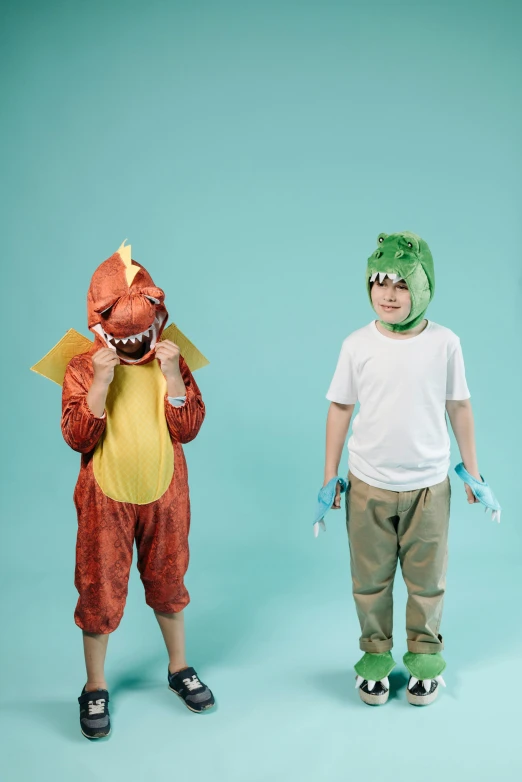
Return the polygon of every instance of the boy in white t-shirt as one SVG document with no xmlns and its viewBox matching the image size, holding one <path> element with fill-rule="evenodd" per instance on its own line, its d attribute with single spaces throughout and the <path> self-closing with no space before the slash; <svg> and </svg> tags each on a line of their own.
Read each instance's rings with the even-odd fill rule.
<svg viewBox="0 0 522 782">
<path fill-rule="evenodd" d="M 379 319 L 346 337 L 327 396 L 331 403 L 328 413 L 324 486 L 337 475 L 343 448 L 356 402 L 360 403 L 349 441 L 349 468 L 346 510 L 354 598 L 361 627 L 360 649 L 365 653 L 355 667 L 361 700 L 375 706 L 386 702 L 389 695 L 389 675 L 395 664 L 392 657 L 393 583 L 398 560 L 408 591 L 406 624 L 408 651 L 403 660 L 410 675 L 406 696 L 413 705 L 426 705 L 436 699 L 445 664 L 442 657 L 443 639 L 439 633 L 445 584 L 450 497 L 450 443 L 446 420 L 448 413 L 465 468 L 476 480 L 481 480 L 476 457 L 473 418 L 459 338 L 451 330 L 423 318 L 435 288 L 433 262 L 427 243 L 411 232 L 379 236 L 377 249 L 368 260 L 366 279 L 371 303 Z M 469 503 L 477 502 L 470 486 L 464 485 Z M 340 485 L 332 507 L 340 508 Z"/>
</svg>

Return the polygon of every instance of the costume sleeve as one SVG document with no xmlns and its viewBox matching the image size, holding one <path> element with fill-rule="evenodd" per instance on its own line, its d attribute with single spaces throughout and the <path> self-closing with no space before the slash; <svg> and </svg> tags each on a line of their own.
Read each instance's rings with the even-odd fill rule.
<svg viewBox="0 0 522 782">
<path fill-rule="evenodd" d="M 448 359 L 447 366 L 446 400 L 465 400 L 471 397 L 466 381 L 464 361 L 460 340 L 458 340 Z"/>
<path fill-rule="evenodd" d="M 165 412 L 167 423 L 171 437 L 175 442 L 186 443 L 194 439 L 199 432 L 205 416 L 205 408 L 200 391 L 184 359 L 180 356 L 180 369 L 186 389 L 186 397 L 185 402 L 182 406 L 176 407 L 170 403 L 167 396 L 165 396 Z"/>
<path fill-rule="evenodd" d="M 168 399 L 169 403 L 175 407 L 180 407 L 184 405 L 186 400 L 186 396 L 174 397 L 170 397 L 169 395 Z"/>
<path fill-rule="evenodd" d="M 62 413 L 61 426 L 63 436 L 66 442 L 72 449 L 81 453 L 87 453 L 94 449 L 106 426 L 106 417 L 99 418 L 94 415 L 88 406 L 86 397 L 93 377 L 92 366 L 85 358 L 81 363 L 72 362 L 68 365 L 65 375 L 62 394 Z"/>
<path fill-rule="evenodd" d="M 341 404 L 356 404 L 358 398 L 357 387 L 357 381 L 354 358 L 351 344 L 348 337 L 343 343 L 334 375 L 329 388 L 326 398 L 331 401 Z"/>
</svg>

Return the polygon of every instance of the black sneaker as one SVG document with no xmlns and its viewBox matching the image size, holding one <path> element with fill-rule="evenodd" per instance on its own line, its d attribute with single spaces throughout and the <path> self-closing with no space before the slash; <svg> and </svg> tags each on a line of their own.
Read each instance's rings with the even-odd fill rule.
<svg viewBox="0 0 522 782">
<path fill-rule="evenodd" d="M 78 700 L 80 707 L 80 725 L 82 733 L 86 738 L 93 739 L 109 736 L 111 730 L 109 710 L 108 711 L 109 694 L 107 690 L 103 689 L 87 692 L 84 687 Z"/>
<path fill-rule="evenodd" d="M 188 667 L 174 674 L 168 672 L 168 678 L 169 688 L 178 695 L 179 698 L 183 700 L 188 709 L 196 713 L 200 713 L 212 707 L 215 703 L 214 697 L 210 689 L 201 681 L 192 667 Z"/>
<path fill-rule="evenodd" d="M 439 691 L 439 685 L 446 686 L 443 677 L 438 675 L 435 679 L 419 680 L 411 675 L 409 681 L 407 688 L 406 694 L 408 702 L 412 705 L 421 706 L 425 706 L 434 702 L 438 695 Z"/>
</svg>

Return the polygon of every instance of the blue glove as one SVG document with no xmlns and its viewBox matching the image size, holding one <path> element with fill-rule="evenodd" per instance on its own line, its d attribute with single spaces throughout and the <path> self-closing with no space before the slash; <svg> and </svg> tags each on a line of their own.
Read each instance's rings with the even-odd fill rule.
<svg viewBox="0 0 522 782">
<path fill-rule="evenodd" d="M 341 494 L 347 490 L 347 483 L 343 478 L 335 477 L 329 481 L 326 485 L 320 489 L 318 496 L 315 517 L 313 524 L 314 536 L 317 537 L 320 529 L 326 530 L 326 526 L 324 521 L 324 517 L 331 508 L 335 499 L 337 483 L 341 484 L 340 485 Z"/>
<path fill-rule="evenodd" d="M 501 511 L 501 507 L 499 503 L 488 484 L 484 480 L 481 474 L 482 483 L 477 480 L 467 471 L 462 462 L 455 467 L 455 471 L 460 478 L 470 487 L 474 495 L 485 507 L 485 512 L 491 510 L 492 516 L 492 520 L 500 523 Z"/>
</svg>

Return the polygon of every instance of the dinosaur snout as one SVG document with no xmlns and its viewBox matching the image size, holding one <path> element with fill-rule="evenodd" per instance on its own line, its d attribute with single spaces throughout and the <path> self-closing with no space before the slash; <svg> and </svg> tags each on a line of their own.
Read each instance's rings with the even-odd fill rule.
<svg viewBox="0 0 522 782">
<path fill-rule="evenodd" d="M 105 332 L 117 339 L 122 339 L 145 332 L 152 327 L 158 313 L 159 306 L 161 306 L 160 299 L 137 291 L 131 291 L 126 295 L 120 297 L 110 309 L 101 315 L 101 323 Z"/>
</svg>

